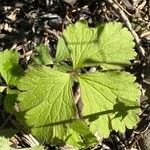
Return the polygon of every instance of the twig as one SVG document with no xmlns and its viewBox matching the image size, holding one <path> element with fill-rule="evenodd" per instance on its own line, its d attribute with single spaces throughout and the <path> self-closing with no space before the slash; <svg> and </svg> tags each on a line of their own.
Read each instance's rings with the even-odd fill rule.
<svg viewBox="0 0 150 150">
<path fill-rule="evenodd" d="M 124 21 L 126 25 L 134 37 L 135 41 L 137 45 L 138 50 L 142 58 L 143 57 L 145 56 L 145 52 L 141 45 L 140 44 L 141 40 L 140 39 L 136 33 L 133 29 L 131 24 L 129 20 L 122 9 L 120 9 L 120 7 L 112 0 L 106 0 L 106 3 L 107 1 L 110 5 L 111 3 L 111 5 L 115 10 L 119 12 L 120 15 Z"/>
<path fill-rule="evenodd" d="M 118 3 L 118 5 L 120 8 L 121 9 L 128 15 L 131 16 L 133 15 L 131 14 L 124 8 Z"/>
<path fill-rule="evenodd" d="M 32 147 L 39 146 L 39 142 L 30 134 L 24 134 L 23 132 L 23 137 L 25 138 L 23 138 L 26 142 L 27 143 Z"/>
<path fill-rule="evenodd" d="M 26 57 L 31 56 L 33 54 L 33 50 L 31 50 L 27 52 L 23 55 Z"/>
<path fill-rule="evenodd" d="M 26 137 L 26 143 L 28 140 L 28 144 L 32 147 L 39 146 L 39 142 L 30 134 L 28 134 L 26 130 L 17 122 L 14 120 L 12 119 L 10 120 L 13 125 L 17 128 L 21 130 L 24 137 L 25 139 Z"/>
<path fill-rule="evenodd" d="M 140 35 L 141 38 L 150 36 L 150 31 L 143 33 Z"/>
<path fill-rule="evenodd" d="M 56 31 L 48 29 L 45 29 L 45 31 L 49 33 L 50 34 L 51 34 L 57 38 L 58 40 L 60 38 L 61 34 L 60 32 L 56 32 Z"/>
</svg>

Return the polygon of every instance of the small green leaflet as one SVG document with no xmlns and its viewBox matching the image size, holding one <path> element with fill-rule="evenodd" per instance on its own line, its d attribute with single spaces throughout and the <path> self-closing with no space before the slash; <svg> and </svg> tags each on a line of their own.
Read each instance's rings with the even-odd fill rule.
<svg viewBox="0 0 150 150">
<path fill-rule="evenodd" d="M 23 69 L 18 65 L 19 61 L 19 56 L 18 52 L 10 50 L 5 50 L 4 52 L 0 52 L 0 73 L 3 78 L 5 81 L 7 85 L 8 86 L 0 86 L 0 92 L 1 92 L 5 89 L 7 89 L 7 94 L 4 101 L 4 106 L 6 111 L 11 113 L 14 112 L 14 107 L 15 101 L 17 96 L 14 97 L 14 95 L 17 95 L 18 93 L 18 91 L 14 90 L 10 90 L 10 85 L 16 86 L 18 83 L 18 81 L 23 74 Z M 17 93 L 13 94 L 11 94 L 15 92 L 16 91 Z"/>
<path fill-rule="evenodd" d="M 50 55 L 49 48 L 49 47 L 43 44 L 39 44 L 41 45 L 36 46 L 36 50 L 34 54 L 32 55 L 31 60 L 33 63 L 34 64 L 39 64 L 46 65 L 53 64 L 53 61 Z"/>
<path fill-rule="evenodd" d="M 62 61 L 60 60 L 70 59 L 70 55 L 68 47 L 66 46 L 67 44 L 66 45 L 65 41 L 63 37 L 61 37 L 58 42 L 57 47 L 57 51 L 55 59 L 56 62 Z"/>
<path fill-rule="evenodd" d="M 17 101 L 17 97 L 19 93 L 19 91 L 17 90 L 12 90 L 8 88 L 7 89 L 7 95 L 5 96 L 4 103 L 4 107 L 7 113 L 8 112 L 13 114 L 17 112 L 18 110 L 17 102 L 15 101 Z M 16 107 L 15 105 L 16 103 Z"/>
<path fill-rule="evenodd" d="M 106 137 L 108 136 L 111 130 L 114 130 L 119 131 L 123 133 L 125 132 L 125 127 L 131 128 L 136 125 L 139 120 L 137 114 L 140 112 L 139 105 L 135 100 L 139 97 L 140 93 L 137 83 L 134 83 L 135 78 L 131 75 L 129 73 L 123 72 L 113 72 L 107 71 L 109 72 L 105 72 L 99 73 L 99 72 L 84 74 L 79 76 L 79 80 L 81 91 L 81 96 L 84 107 L 82 112 L 84 117 L 89 115 L 89 121 L 91 122 L 90 127 L 93 132 L 94 133 L 98 132 L 99 135 Z"/>
<path fill-rule="evenodd" d="M 75 118 L 76 111 L 75 109 L 72 92 L 72 81 L 69 74 L 58 71 L 54 70 L 56 69 L 51 69 L 47 67 L 42 66 L 40 67 L 35 67 L 28 71 L 24 78 L 23 76 L 20 81 L 18 86 L 20 90 L 25 91 L 21 93 L 20 92 L 18 99 L 20 102 L 20 107 L 21 111 L 27 111 L 26 116 L 25 114 L 26 121 L 28 125 L 34 127 L 33 129 L 33 133 L 43 140 L 58 139 L 62 139 L 66 133 L 66 129 L 64 125 L 67 121 Z M 42 133 L 44 132 L 45 134 Z"/>
<path fill-rule="evenodd" d="M 59 39 L 58 44 L 56 56 L 56 60 L 60 61 L 68 58 L 69 60 L 71 57 L 73 64 L 73 68 L 75 69 L 80 68 L 86 66 L 103 65 L 101 66 L 109 65 L 109 68 L 114 68 L 114 65 L 118 66 L 130 64 L 130 60 L 135 59 L 133 58 L 137 55 L 133 49 L 134 46 L 133 37 L 130 32 L 126 28 L 122 28 L 122 24 L 117 22 L 113 23 L 107 23 L 96 27 L 96 28 L 89 28 L 87 22 L 83 21 L 81 21 L 74 24 L 70 24 L 67 28 L 63 33 L 62 37 Z"/>
<path fill-rule="evenodd" d="M 80 120 L 78 120 L 74 121 L 74 122 L 70 124 L 70 128 L 68 130 L 68 135 L 66 143 L 69 145 L 79 148 L 83 148 L 95 145 L 98 142 L 95 136 L 90 132 L 89 128 L 84 122 Z"/>
<path fill-rule="evenodd" d="M 17 85 L 19 79 L 23 73 L 23 71 L 19 65 L 18 64 L 19 60 L 19 56 L 17 52 L 16 51 L 8 50 L 3 51 L 5 52 L 0 52 L 0 73 L 2 77 L 3 77 L 7 84 L 12 85 Z"/>
</svg>

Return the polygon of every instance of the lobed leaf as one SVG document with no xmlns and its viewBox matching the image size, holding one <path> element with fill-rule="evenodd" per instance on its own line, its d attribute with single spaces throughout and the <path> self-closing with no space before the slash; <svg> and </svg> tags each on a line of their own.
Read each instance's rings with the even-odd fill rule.
<svg viewBox="0 0 150 150">
<path fill-rule="evenodd" d="M 45 65 L 53 64 L 53 61 L 50 55 L 50 54 L 48 46 L 44 45 L 45 44 L 41 44 L 37 46 L 36 45 L 36 50 L 34 54 L 32 55 L 31 60 L 32 60 L 34 64 L 38 64 Z"/>
<path fill-rule="evenodd" d="M 67 43 L 65 43 L 65 40 L 62 36 L 58 41 L 57 48 L 56 57 L 55 58 L 56 62 L 58 62 L 62 60 L 69 59 L 70 59 L 70 55 L 69 50 L 67 46 Z"/>
<path fill-rule="evenodd" d="M 89 56 L 94 54 L 98 48 L 98 45 L 94 43 L 97 41 L 97 37 L 95 36 L 97 32 L 97 29 L 91 28 L 88 27 L 87 23 L 82 21 L 83 22 L 78 22 L 75 24 L 70 24 L 63 33 L 63 36 L 59 39 L 58 43 L 58 47 L 56 55 L 56 60 L 62 60 L 70 56 L 71 60 L 72 60 L 73 66 L 74 68 L 78 68 L 81 67 L 82 62 L 86 59 L 90 57 Z M 61 46 L 61 51 L 60 49 Z"/>
<path fill-rule="evenodd" d="M 137 114 L 140 112 L 139 105 L 136 101 L 140 94 L 138 83 L 134 83 L 135 79 L 131 74 L 125 72 L 105 71 L 109 69 L 118 69 L 123 65 L 130 64 L 130 60 L 134 58 L 136 54 L 133 50 L 134 45 L 131 33 L 126 28 L 122 28 L 122 23 L 107 23 L 91 29 L 86 22 L 81 21 L 74 24 L 69 25 L 63 33 L 62 37 L 58 41 L 56 57 L 55 58 L 55 63 L 53 69 L 43 66 L 34 67 L 29 69 L 25 75 L 25 76 L 20 79 L 18 87 L 21 92 L 18 97 L 20 108 L 22 112 L 21 117 L 25 112 L 25 122 L 30 128 L 33 134 L 38 137 L 41 141 L 49 143 L 56 144 L 66 141 L 66 143 L 77 147 L 90 146 L 97 142 L 93 133 L 104 137 L 107 137 L 112 130 L 119 131 L 124 133 L 126 127 L 131 128 L 136 125 L 139 119 Z M 72 89 L 73 83 L 79 81 L 81 92 L 81 97 L 83 104 L 83 109 L 82 111 L 83 119 L 89 123 L 90 130 L 82 120 L 78 121 L 73 121 L 76 119 L 76 110 L 73 98 Z M 80 74 L 82 71 L 77 68 L 93 66 L 98 66 L 100 65 L 106 70 L 102 72 Z M 72 65 L 68 65 L 68 61 L 71 61 Z"/>
<path fill-rule="evenodd" d="M 87 22 L 83 21 L 81 21 L 74 24 L 70 24 L 63 33 L 63 36 L 59 39 L 58 44 L 56 56 L 56 60 L 60 61 L 68 58 L 72 60 L 74 69 L 87 66 L 100 65 L 105 66 L 105 65 L 110 68 L 114 68 L 114 66 L 119 66 L 126 65 L 130 64 L 130 60 L 135 59 L 133 58 L 137 55 L 133 49 L 134 46 L 133 37 L 130 32 L 126 28 L 122 28 L 122 24 L 117 22 L 113 23 L 108 23 L 95 27 L 97 28 L 92 28 L 88 26 Z"/>
<path fill-rule="evenodd" d="M 0 73 L 2 77 L 3 77 L 7 84 L 12 85 L 17 85 L 19 79 L 23 73 L 23 71 L 19 65 L 18 64 L 19 60 L 19 56 L 17 52 L 16 51 L 8 50 L 3 51 L 5 52 L 0 52 Z"/>
<path fill-rule="evenodd" d="M 21 93 L 20 92 L 18 99 L 20 102 L 20 107 L 21 111 L 27 111 L 25 115 L 26 121 L 29 126 L 33 127 L 33 133 L 39 137 L 39 138 L 50 142 L 54 139 L 58 139 L 57 141 L 62 139 L 66 133 L 65 130 L 66 130 L 65 123 L 69 120 L 70 120 L 76 117 L 75 116 L 76 111 L 73 99 L 72 90 L 72 81 L 69 74 L 58 71 L 54 69 L 51 69 L 47 67 L 42 66 L 40 67 L 35 67 L 28 71 L 24 78 L 23 76 L 20 81 L 18 86 L 20 90 L 25 91 Z"/>
<path fill-rule="evenodd" d="M 125 132 L 125 127 L 131 128 L 136 125 L 139 119 L 137 115 L 140 111 L 138 102 L 134 101 L 139 97 L 140 93 L 137 83 L 134 83 L 135 78 L 131 75 L 128 73 L 122 72 L 118 72 L 112 71 L 114 72 L 107 71 L 109 72 L 105 72 L 99 73 L 99 72 L 84 74 L 79 76 L 79 80 L 81 91 L 81 96 L 83 103 L 84 107 L 82 112 L 84 117 L 89 119 L 90 123 L 91 121 L 90 127 L 93 132 L 94 133 L 98 132 L 99 135 L 106 137 L 108 136 L 111 130 L 114 130 L 119 131 L 123 133 Z"/>
</svg>

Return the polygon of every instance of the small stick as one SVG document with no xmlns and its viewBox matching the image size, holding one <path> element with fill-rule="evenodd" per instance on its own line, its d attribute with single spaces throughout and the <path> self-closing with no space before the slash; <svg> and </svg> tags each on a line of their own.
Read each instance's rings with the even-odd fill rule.
<svg viewBox="0 0 150 150">
<path fill-rule="evenodd" d="M 28 132 L 21 126 L 23 125 L 21 125 L 17 122 L 14 120 L 12 119 L 10 120 L 13 125 L 18 129 L 20 129 L 24 138 L 26 138 L 26 141 L 28 141 L 28 144 L 32 147 L 39 146 L 39 142 L 30 134 L 28 134 Z"/>
<path fill-rule="evenodd" d="M 111 3 L 111 5 L 115 10 L 119 12 L 120 15 L 124 21 L 126 25 L 132 34 L 134 38 L 137 45 L 138 50 L 141 56 L 144 57 L 145 55 L 145 51 L 142 47 L 141 45 L 140 47 L 140 43 L 141 41 L 137 34 L 133 29 L 131 24 L 129 20 L 125 14 L 123 10 L 121 10 L 117 4 L 112 0 L 106 0 L 106 3 L 107 1 L 110 5 Z"/>
<path fill-rule="evenodd" d="M 57 32 L 53 30 L 47 29 L 45 29 L 45 31 L 51 34 L 57 38 L 58 40 L 60 38 L 61 34 L 60 32 Z"/>
</svg>

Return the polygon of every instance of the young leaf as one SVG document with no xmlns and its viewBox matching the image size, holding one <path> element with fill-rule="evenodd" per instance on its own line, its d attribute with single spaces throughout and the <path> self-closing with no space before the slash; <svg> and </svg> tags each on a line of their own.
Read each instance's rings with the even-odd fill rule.
<svg viewBox="0 0 150 150">
<path fill-rule="evenodd" d="M 6 111 L 13 114 L 17 112 L 18 110 L 17 111 L 18 107 L 19 106 L 15 106 L 15 102 L 17 105 L 17 97 L 19 93 L 19 91 L 17 90 L 12 90 L 8 88 L 7 89 L 7 95 L 5 96 L 4 103 L 4 107 Z"/>
<path fill-rule="evenodd" d="M 36 47 L 36 51 L 35 52 L 31 58 L 31 60 L 34 62 L 32 63 L 45 65 L 53 64 L 53 61 L 50 55 L 50 54 L 48 46 L 44 45 L 45 44 L 40 44 L 40 45 Z"/>
<path fill-rule="evenodd" d="M 66 143 L 68 145 L 74 147 L 71 149 L 76 148 L 81 148 L 85 146 L 84 142 L 83 142 L 82 138 L 79 133 L 70 128 L 69 127 L 67 131 L 68 135 L 66 138 L 65 144 Z"/>
<path fill-rule="evenodd" d="M 69 59 L 70 59 L 70 55 L 69 50 L 65 42 L 65 39 L 62 37 L 60 37 L 60 38 L 57 45 L 57 50 L 55 59 L 57 63 L 58 62 L 62 60 Z"/>
<path fill-rule="evenodd" d="M 71 58 L 73 63 L 74 70 L 75 69 L 86 66 L 97 65 L 102 65 L 107 64 L 112 65 L 113 69 L 115 64 L 119 66 L 122 65 L 130 64 L 130 60 L 134 58 L 136 54 L 133 49 L 134 45 L 133 38 L 131 34 L 127 29 L 128 28 L 122 28 L 122 24 L 120 23 L 107 23 L 103 25 L 98 26 L 95 28 L 89 28 L 87 22 L 85 22 L 81 21 L 74 24 L 70 24 L 63 33 L 63 36 L 59 39 L 58 44 L 56 56 L 56 60 L 60 60 L 72 57 Z M 61 46 L 61 51 L 60 49 Z M 69 56 L 70 53 L 70 57 Z"/>
<path fill-rule="evenodd" d="M 64 128 L 64 124 L 69 120 L 75 118 L 75 114 L 76 112 L 73 99 L 72 90 L 72 81 L 69 74 L 58 71 L 54 69 L 51 69 L 47 67 L 42 66 L 40 67 L 34 67 L 30 70 L 29 70 L 25 76 L 21 78 L 19 83 L 18 88 L 24 92 L 20 93 L 18 97 L 18 99 L 20 102 L 20 107 L 21 111 L 27 111 L 25 115 L 27 124 L 30 126 L 35 127 L 32 132 L 36 135 L 41 139 L 45 140 L 58 139 L 62 140 L 61 139 L 66 133 Z"/>
<path fill-rule="evenodd" d="M 11 50 L 5 50 L 4 52 L 0 52 L 0 73 L 2 77 L 3 77 L 7 84 L 12 85 L 17 85 L 19 79 L 23 73 L 22 69 L 21 68 L 18 64 L 19 58 L 18 53 L 16 51 L 14 52 Z"/>
<path fill-rule="evenodd" d="M 64 63 L 65 64 L 56 64 L 53 68 L 58 70 L 62 72 L 66 72 L 64 73 L 69 72 L 70 72 L 74 69 L 72 67 Z"/>
<path fill-rule="evenodd" d="M 137 115 L 140 111 L 139 109 L 139 105 L 135 100 L 139 97 L 140 93 L 137 83 L 134 83 L 135 78 L 131 75 L 129 73 L 121 72 L 112 72 L 108 71 L 110 72 L 105 72 L 99 73 L 99 72 L 84 74 L 79 76 L 79 80 L 81 91 L 81 96 L 83 103 L 84 107 L 82 112 L 85 118 L 89 118 L 90 123 L 91 121 L 90 127 L 94 134 L 96 132 L 105 137 L 107 137 L 109 134 L 111 130 L 117 130 L 115 131 L 125 132 L 125 127 L 131 128 L 137 124 L 138 120 L 139 120 Z"/>
<path fill-rule="evenodd" d="M 98 143 L 98 142 L 95 136 L 90 132 L 89 128 L 84 122 L 80 120 L 78 120 L 74 121 L 74 122 L 70 124 L 70 128 L 68 130 L 68 140 L 65 142 L 68 144 L 78 148 L 85 147 L 83 148 L 88 147 L 89 147 L 94 145 Z"/>
</svg>

